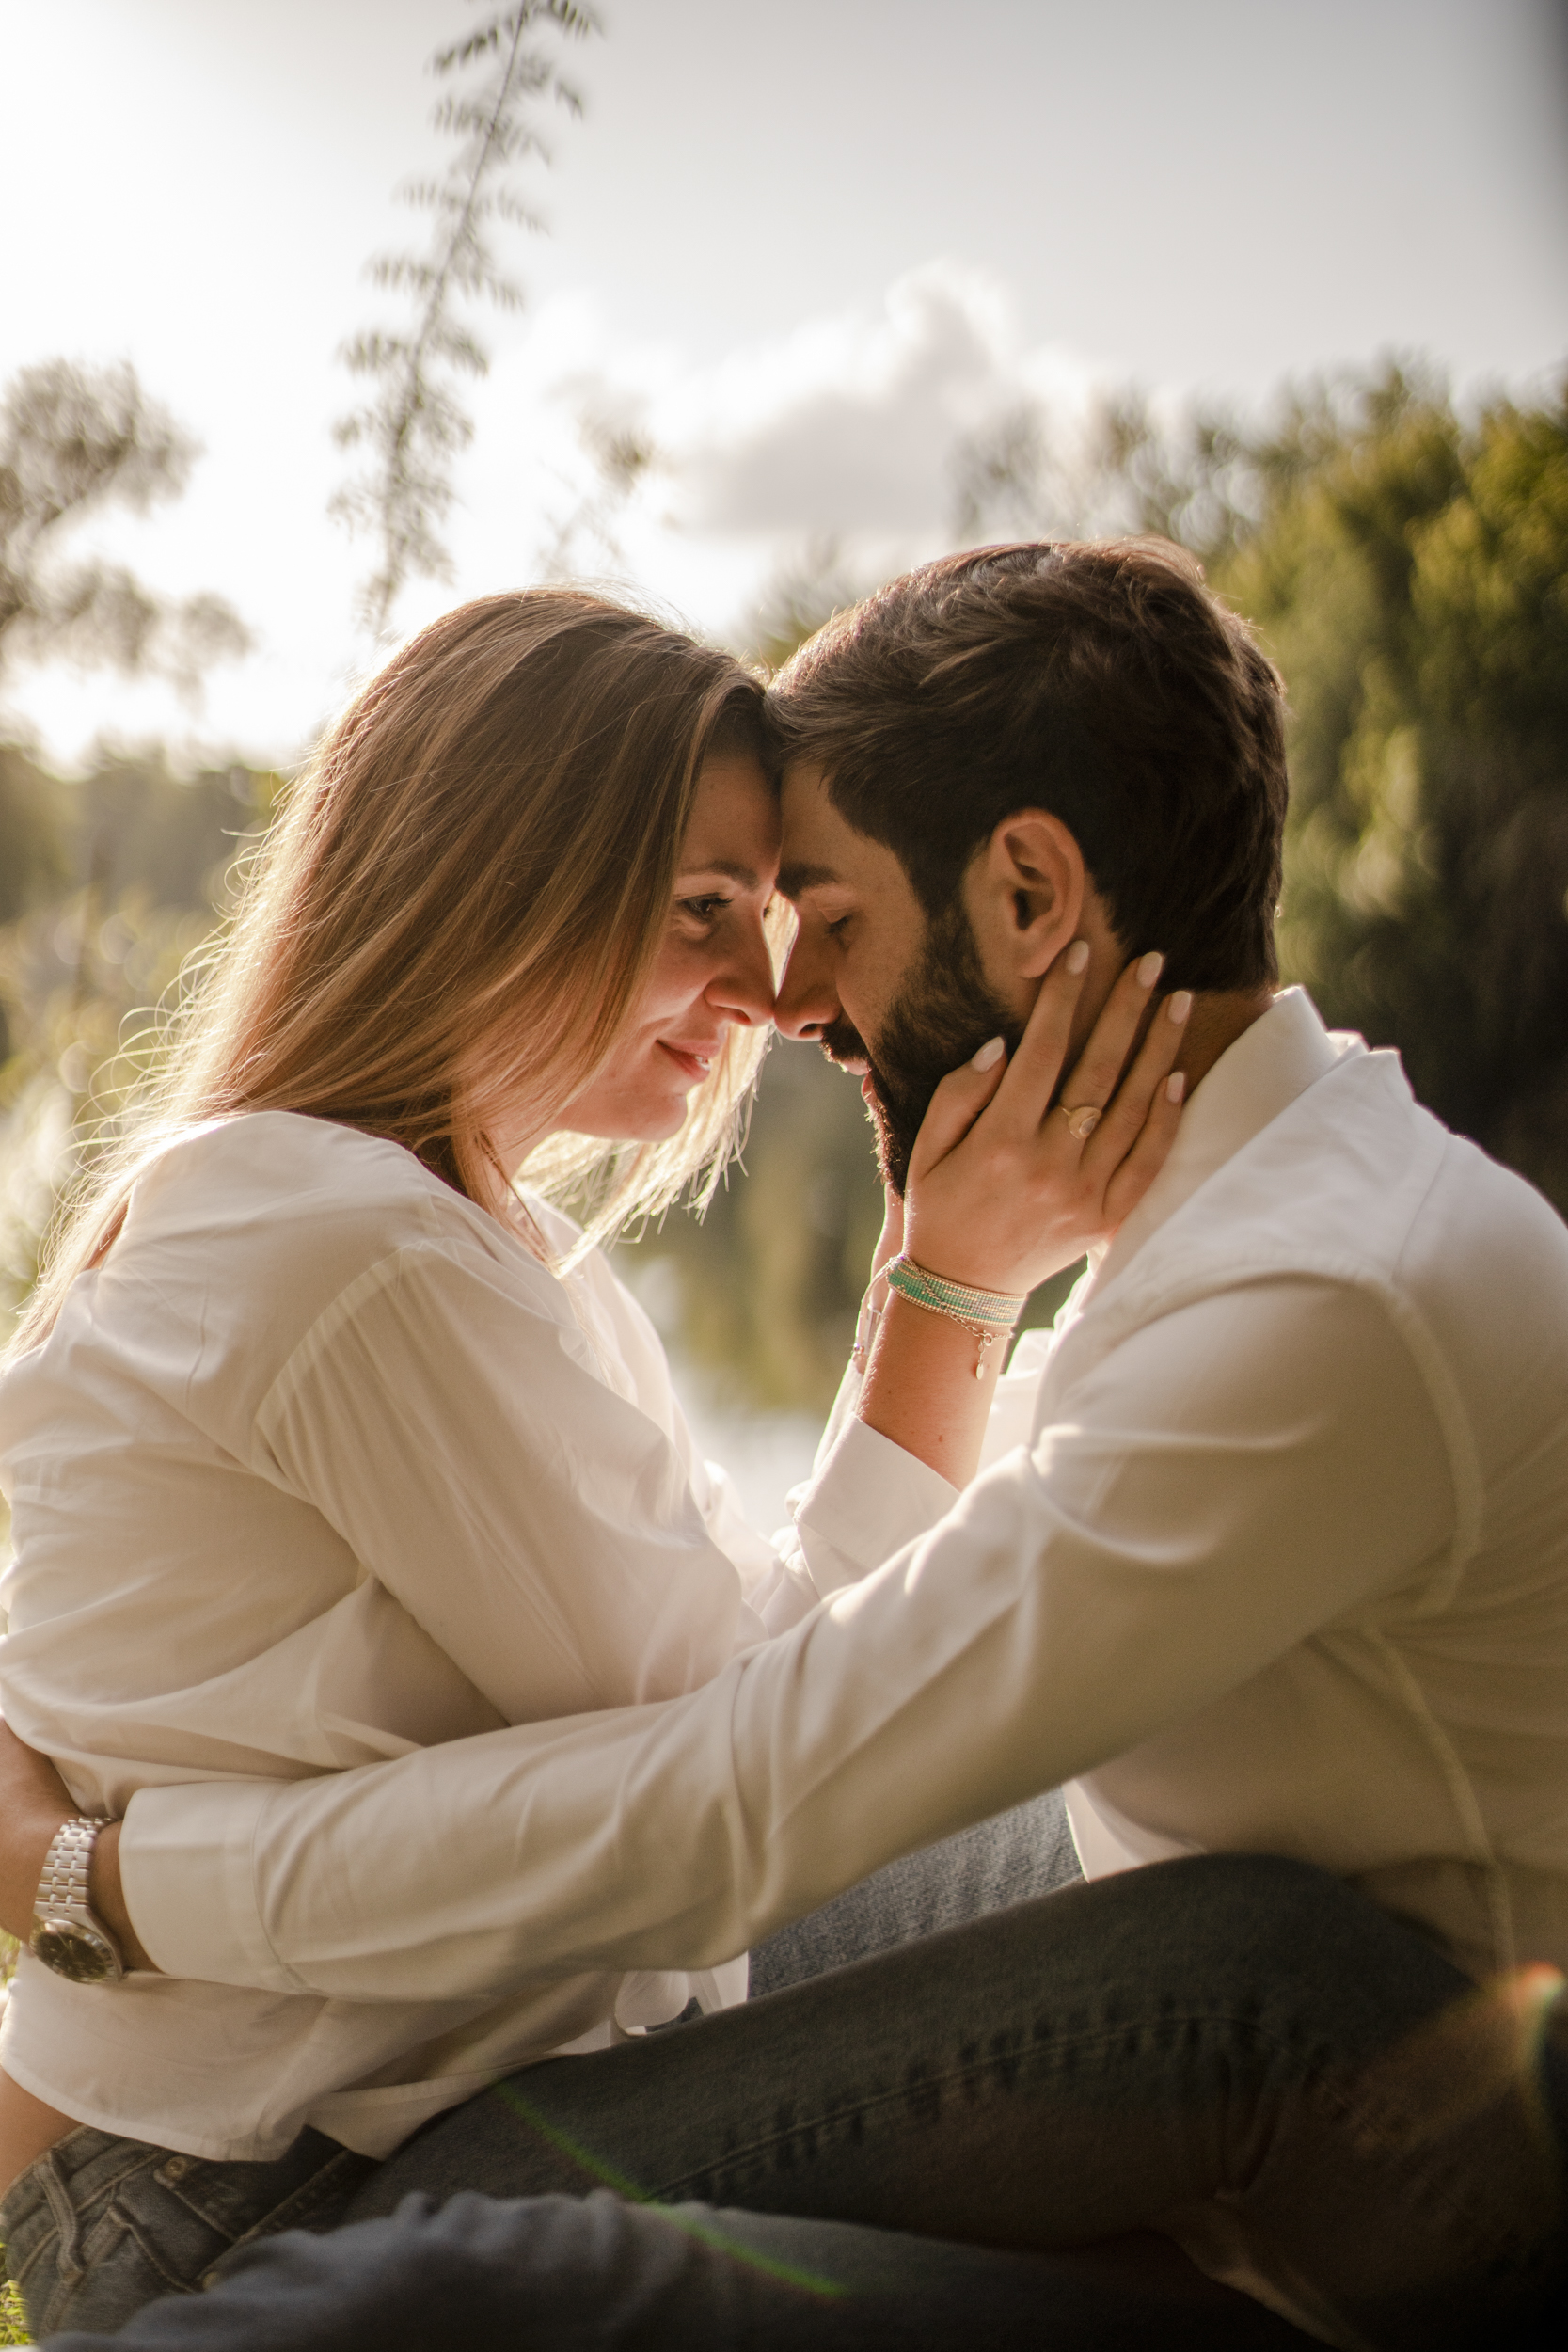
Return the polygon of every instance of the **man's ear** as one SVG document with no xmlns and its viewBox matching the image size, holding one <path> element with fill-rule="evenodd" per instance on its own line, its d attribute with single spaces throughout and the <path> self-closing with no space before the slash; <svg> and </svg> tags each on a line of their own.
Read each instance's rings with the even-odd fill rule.
<svg viewBox="0 0 1568 2352">
<path fill-rule="evenodd" d="M 1082 852 L 1072 832 L 1053 814 L 1028 808 L 1001 820 L 974 860 L 965 882 L 965 898 L 986 967 L 1000 976 L 1006 972 L 1018 979 L 1038 978 L 1080 931 L 1088 881 Z"/>
</svg>

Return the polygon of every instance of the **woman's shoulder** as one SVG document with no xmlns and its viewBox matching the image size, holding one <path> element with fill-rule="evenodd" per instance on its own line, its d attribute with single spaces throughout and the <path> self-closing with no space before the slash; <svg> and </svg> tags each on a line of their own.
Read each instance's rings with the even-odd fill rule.
<svg viewBox="0 0 1568 2352">
<path fill-rule="evenodd" d="M 290 1319 L 302 1311 L 320 1308 L 374 1264 L 410 1251 L 448 1258 L 480 1252 L 488 1258 L 506 1238 L 489 1218 L 397 1143 L 320 1119 L 267 1109 L 210 1122 L 167 1140 L 135 1176 L 122 1232 L 102 1268 L 110 1291 L 148 1275 L 170 1303 L 186 1290 L 207 1295 L 215 1288 L 253 1311 L 264 1297 Z"/>
<path fill-rule="evenodd" d="M 169 1215 L 186 1231 L 193 1216 L 211 1214 L 292 1224 L 318 1221 L 344 1212 L 359 1218 L 379 1213 L 421 1223 L 480 1215 L 410 1152 L 395 1141 L 319 1118 L 283 1110 L 260 1110 L 216 1120 L 185 1130 L 158 1146 L 135 1177 L 131 1217 L 144 1232 Z"/>
<path fill-rule="evenodd" d="M 322 1120 L 271 1109 L 210 1122 L 167 1139 L 135 1180 L 121 1232 L 99 1267 L 77 1278 L 55 1330 L 63 1343 L 105 1351 L 206 1418 L 246 1416 L 296 1349 L 364 1287 L 367 1297 L 392 1284 L 401 1295 L 443 1295 L 478 1279 L 518 1309 L 555 1323 L 566 1317 L 553 1276 L 499 1226 L 398 1144 Z"/>
</svg>

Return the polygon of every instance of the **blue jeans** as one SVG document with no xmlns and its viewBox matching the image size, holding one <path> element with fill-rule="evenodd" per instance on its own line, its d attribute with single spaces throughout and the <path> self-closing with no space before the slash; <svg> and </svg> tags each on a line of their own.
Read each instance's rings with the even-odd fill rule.
<svg viewBox="0 0 1568 2352">
<path fill-rule="evenodd" d="M 315 2131 L 306 2131 L 283 2157 L 267 2163 L 210 2161 L 86 2127 L 69 2136 L 13 2185 L 0 2208 L 0 2241 L 37 2336 L 59 2328 L 112 2330 L 152 2299 L 210 2285 L 225 2259 L 291 2230 L 326 2231 L 341 2221 L 353 2188 L 375 2168 Z M 1080 1875 L 1060 1797 L 1053 1792 L 878 1872 L 753 1954 L 752 1993 L 775 1988 L 994 1908 L 1039 1894 Z M 602 2214 L 587 2236 L 559 2215 L 549 2240 L 558 2268 L 600 2245 L 610 2225 Z"/>
<path fill-rule="evenodd" d="M 221 2258 L 266 2235 L 296 2229 L 329 2228 L 341 2217 L 350 2193 L 375 2167 L 314 2130 L 302 2133 L 284 2157 L 271 2162 L 214 2162 L 83 2126 L 59 2142 L 14 2183 L 0 2206 L 0 2231 L 8 2276 L 20 2290 L 33 2335 L 43 2338 L 59 2326 L 111 2330 L 147 2302 L 205 2284 Z"/>
<path fill-rule="evenodd" d="M 145 2308 L 114 2338 L 72 2332 L 48 2339 L 55 2352 L 989 2352 L 1006 2344 L 1042 2352 L 1301 2352 L 1308 2341 L 1259 2308 L 1201 2282 L 1195 2296 L 1120 2259 L 1014 2255 L 825 2221 L 802 2222 L 705 2207 L 644 2207 L 602 2192 L 504 2201 L 460 2192 L 438 2210 L 412 2196 L 395 2217 L 360 2223 L 325 2237 L 295 2233 L 256 2244 L 210 2294 L 166 2298 Z"/>
<path fill-rule="evenodd" d="M 325 2240 L 272 2238 L 242 2255 L 212 2296 L 147 2311 L 126 2341 L 205 2352 L 231 2343 L 335 2348 L 359 2341 L 353 2328 L 423 2247 L 431 2265 L 396 2308 L 409 2343 L 475 2342 L 472 2314 L 510 2312 L 493 2339 L 634 2347 L 996 2342 L 1022 2325 L 1052 2346 L 1277 2344 L 1301 2340 L 1266 2312 L 1215 2288 L 1141 2280 L 1126 2260 L 1110 2274 L 1084 2246 L 1161 2224 L 1219 2264 L 1238 2261 L 1330 2342 L 1381 2347 L 1524 2344 L 1559 2283 L 1562 2253 L 1560 2153 L 1543 2100 L 1567 2105 L 1558 2055 L 1532 2063 L 1510 2004 L 1480 1993 L 1423 1941 L 1319 1871 L 1269 1858 L 1203 1857 L 1060 1892 L 789 1986 L 743 2008 L 601 2054 L 532 2067 L 429 2126 L 366 2181 L 348 2209 L 357 2225 Z M 546 2308 L 574 2314 L 563 2334 L 518 2333 Z M 290 2311 L 291 2335 L 268 2334 L 269 2304 Z M 927 2241 L 906 2263 L 889 2231 Z"/>
<path fill-rule="evenodd" d="M 744 2007 L 588 2058 L 550 2061 L 513 2076 L 423 2129 L 357 2191 L 350 2219 L 391 2214 L 409 2192 L 522 2199 L 609 2187 L 624 2198 L 911 2231 L 935 2239 L 1042 2254 L 1158 2226 L 1345 2346 L 1401 2348 L 1521 2344 L 1561 2282 L 1564 2245 L 1560 2119 L 1568 2116 L 1568 2071 L 1562 2054 L 1525 2032 L 1507 1991 L 1482 1993 L 1422 1938 L 1310 1866 L 1268 1857 L 1202 1856 L 1071 1887 L 782 1990 Z"/>
</svg>

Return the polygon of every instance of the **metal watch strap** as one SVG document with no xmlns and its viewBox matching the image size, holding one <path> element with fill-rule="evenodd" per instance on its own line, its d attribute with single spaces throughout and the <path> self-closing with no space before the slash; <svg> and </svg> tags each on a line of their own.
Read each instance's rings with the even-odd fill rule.
<svg viewBox="0 0 1568 2352">
<path fill-rule="evenodd" d="M 47 1851 L 34 1907 L 40 1915 L 54 1911 L 81 1910 L 90 1913 L 89 1882 L 91 1857 L 98 1833 L 107 1825 L 107 1817 L 82 1817 L 67 1820 L 56 1832 Z"/>
</svg>

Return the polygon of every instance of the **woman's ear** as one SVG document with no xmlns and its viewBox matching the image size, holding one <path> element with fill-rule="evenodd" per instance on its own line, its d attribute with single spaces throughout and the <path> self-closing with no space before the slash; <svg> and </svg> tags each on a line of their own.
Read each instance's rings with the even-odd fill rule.
<svg viewBox="0 0 1568 2352">
<path fill-rule="evenodd" d="M 965 884 L 965 899 L 987 970 L 1022 979 L 1040 977 L 1062 950 L 1079 934 L 1085 905 L 1086 871 L 1076 837 L 1059 818 L 1045 811 L 1028 808 L 1001 820 L 973 862 Z"/>
</svg>

